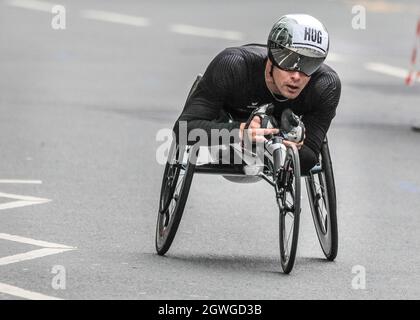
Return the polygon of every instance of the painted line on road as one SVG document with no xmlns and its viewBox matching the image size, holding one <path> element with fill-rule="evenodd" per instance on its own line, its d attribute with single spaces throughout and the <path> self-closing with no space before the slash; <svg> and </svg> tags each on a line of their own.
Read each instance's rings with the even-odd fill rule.
<svg viewBox="0 0 420 320">
<path fill-rule="evenodd" d="M 5 240 L 38 246 L 44 248 L 34 250 L 24 253 L 18 254 L 0 258 L 0 266 L 6 265 L 23 261 L 25 261 L 43 257 L 46 256 L 60 253 L 77 249 L 78 248 L 55 243 L 37 240 L 33 239 L 4 233 L 0 233 L 0 239 Z"/>
<path fill-rule="evenodd" d="M 80 13 L 82 17 L 88 19 L 100 21 L 129 25 L 139 27 L 146 27 L 150 25 L 150 20 L 143 17 L 127 15 L 113 12 L 93 10 L 84 10 Z"/>
<path fill-rule="evenodd" d="M 76 249 L 76 247 L 73 247 L 65 245 L 49 242 L 38 240 L 33 239 L 19 236 L 7 234 L 5 233 L 0 233 L 0 239 L 32 245 L 37 246 L 49 248 L 68 249 Z"/>
<path fill-rule="evenodd" d="M 15 263 L 34 259 L 43 257 L 60 253 L 73 250 L 75 249 L 53 248 L 41 248 L 43 249 L 38 249 L 23 253 L 0 258 L 0 266 L 2 266 Z"/>
<path fill-rule="evenodd" d="M 52 13 L 52 8 L 58 4 L 41 1 L 35 0 L 9 0 L 5 2 L 10 6 L 33 10 L 47 12 Z"/>
<path fill-rule="evenodd" d="M 42 181 L 40 180 L 25 180 L 7 179 L 0 179 L 0 184 L 42 184 Z"/>
<path fill-rule="evenodd" d="M 199 27 L 189 25 L 181 24 L 175 24 L 168 27 L 171 32 L 187 35 L 199 36 L 204 37 L 217 38 L 231 40 L 243 40 L 245 37 L 243 33 L 235 31 L 223 30 Z"/>
<path fill-rule="evenodd" d="M 40 204 L 45 203 L 50 201 L 12 201 L 14 202 L 3 203 L 5 204 L 0 204 L 0 210 L 4 210 L 9 209 L 22 207 L 32 205 Z"/>
<path fill-rule="evenodd" d="M 35 292 L 22 289 L 18 287 L 9 285 L 4 283 L 0 283 L 0 292 L 3 293 L 10 295 L 27 299 L 32 300 L 62 300 L 62 299 L 42 294 Z"/>
<path fill-rule="evenodd" d="M 38 249 L 23 253 L 0 258 L 0 266 L 2 266 L 43 257 L 77 249 L 78 248 L 44 241 L 42 241 L 10 234 L 0 233 L 0 239 L 43 247 L 42 249 Z M 33 300 L 62 300 L 62 299 L 26 290 L 13 286 L 2 283 L 0 283 L 0 293 L 4 293 L 10 295 Z"/>
<path fill-rule="evenodd" d="M 28 201 L 50 201 L 52 200 L 40 198 L 31 196 L 15 195 L 16 194 L 1 193 L 0 191 L 0 197 L 2 197 L 14 199 Z"/>
<path fill-rule="evenodd" d="M 368 70 L 387 75 L 403 79 L 406 79 L 407 75 L 409 71 L 406 69 L 401 68 L 381 63 L 370 62 L 365 64 L 365 68 Z M 417 81 L 420 81 L 420 79 L 417 79 Z"/>
<path fill-rule="evenodd" d="M 13 199 L 18 201 L 7 202 L 7 203 L 0 204 L 0 210 L 2 210 L 21 207 L 32 205 L 47 203 L 53 200 L 41 198 L 29 196 L 15 195 L 16 194 L 1 193 L 0 191 L 0 197 Z"/>
</svg>

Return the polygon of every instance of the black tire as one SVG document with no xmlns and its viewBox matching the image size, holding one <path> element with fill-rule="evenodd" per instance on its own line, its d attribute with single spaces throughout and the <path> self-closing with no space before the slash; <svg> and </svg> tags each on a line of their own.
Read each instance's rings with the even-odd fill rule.
<svg viewBox="0 0 420 320">
<path fill-rule="evenodd" d="M 161 189 L 158 217 L 157 221 L 155 242 L 156 250 L 159 255 L 164 255 L 169 249 L 173 241 L 180 223 L 188 196 L 194 172 L 195 166 L 190 160 L 193 148 L 180 147 L 176 142 L 172 142 L 164 172 Z M 183 165 L 184 152 L 188 152 L 187 162 Z"/>
<path fill-rule="evenodd" d="M 314 223 L 316 231 L 320 244 L 325 256 L 328 260 L 332 261 L 336 258 L 338 250 L 338 232 L 337 217 L 336 194 L 334 178 L 332 164 L 328 144 L 325 140 L 321 148 L 320 163 L 322 167 L 321 171 L 315 174 L 311 173 L 306 178 L 306 184 L 308 196 Z"/>
<path fill-rule="evenodd" d="M 298 242 L 301 205 L 301 183 L 300 164 L 298 150 L 294 147 L 288 147 L 287 149 L 285 163 L 283 167 L 280 171 L 280 175 L 278 183 L 278 194 L 279 198 L 277 199 L 279 207 L 279 237 L 281 264 L 284 273 L 290 273 L 294 265 Z"/>
</svg>

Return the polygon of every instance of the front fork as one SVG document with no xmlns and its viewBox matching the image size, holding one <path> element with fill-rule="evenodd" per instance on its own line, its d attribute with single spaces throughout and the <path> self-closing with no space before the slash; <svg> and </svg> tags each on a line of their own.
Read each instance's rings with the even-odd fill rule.
<svg viewBox="0 0 420 320">
<path fill-rule="evenodd" d="M 267 142 L 266 143 L 265 147 L 267 154 L 267 158 L 272 161 L 273 165 L 273 179 L 276 183 L 279 176 L 279 174 L 285 163 L 286 155 L 287 150 L 285 145 L 282 142 L 282 138 L 278 136 L 276 136 Z"/>
<path fill-rule="evenodd" d="M 276 196 L 276 201 L 278 205 L 281 213 L 284 208 L 283 200 L 282 197 L 284 193 L 284 188 L 286 175 L 283 169 L 285 163 L 287 150 L 286 146 L 282 142 L 282 137 L 276 136 L 269 140 L 266 144 L 267 159 L 272 162 L 273 166 L 273 185 L 275 190 Z"/>
</svg>

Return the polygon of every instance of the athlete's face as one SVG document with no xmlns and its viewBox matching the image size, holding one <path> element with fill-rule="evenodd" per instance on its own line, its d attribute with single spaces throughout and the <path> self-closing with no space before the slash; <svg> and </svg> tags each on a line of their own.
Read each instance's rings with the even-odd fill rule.
<svg viewBox="0 0 420 320">
<path fill-rule="evenodd" d="M 272 88 L 275 93 L 280 94 L 286 98 L 291 99 L 295 99 L 301 92 L 308 83 L 311 77 L 303 73 L 298 71 L 286 71 L 274 66 L 272 76 Z"/>
</svg>

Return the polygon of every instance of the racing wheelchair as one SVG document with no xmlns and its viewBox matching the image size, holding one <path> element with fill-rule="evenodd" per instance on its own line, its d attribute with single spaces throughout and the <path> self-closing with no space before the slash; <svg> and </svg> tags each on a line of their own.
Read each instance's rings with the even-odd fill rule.
<svg viewBox="0 0 420 320">
<path fill-rule="evenodd" d="M 309 202 L 317 235 L 322 249 L 327 259 L 333 261 L 337 255 L 338 245 L 338 236 L 336 202 L 336 195 L 333 171 L 327 138 L 323 142 L 318 163 L 308 174 L 301 176 L 298 150 L 294 145 L 287 146 L 281 142 L 285 137 L 283 133 L 268 137 L 263 146 L 263 151 L 259 154 L 252 148 L 247 151 L 239 144 L 232 144 L 228 147 L 230 152 L 240 154 L 242 160 L 240 164 L 232 163 L 225 164 L 208 162 L 202 163 L 197 162 L 197 158 L 200 151 L 200 144 L 186 145 L 179 144 L 177 139 L 173 140 L 169 151 L 162 182 L 156 230 L 155 246 L 158 254 L 163 255 L 168 251 L 174 239 L 183 214 L 194 174 L 216 174 L 224 176 L 228 180 L 239 182 L 244 181 L 249 182 L 266 181 L 273 187 L 275 198 L 279 212 L 279 235 L 280 259 L 283 272 L 287 274 L 291 272 L 294 265 L 297 250 L 301 209 L 301 177 L 305 178 Z M 272 112 L 270 105 L 255 107 L 245 127 L 246 129 L 253 118 L 256 114 L 262 118 Z M 189 94 L 188 100 L 200 79 L 199 75 Z M 257 164 L 254 160 L 260 156 L 261 161 Z"/>
</svg>

